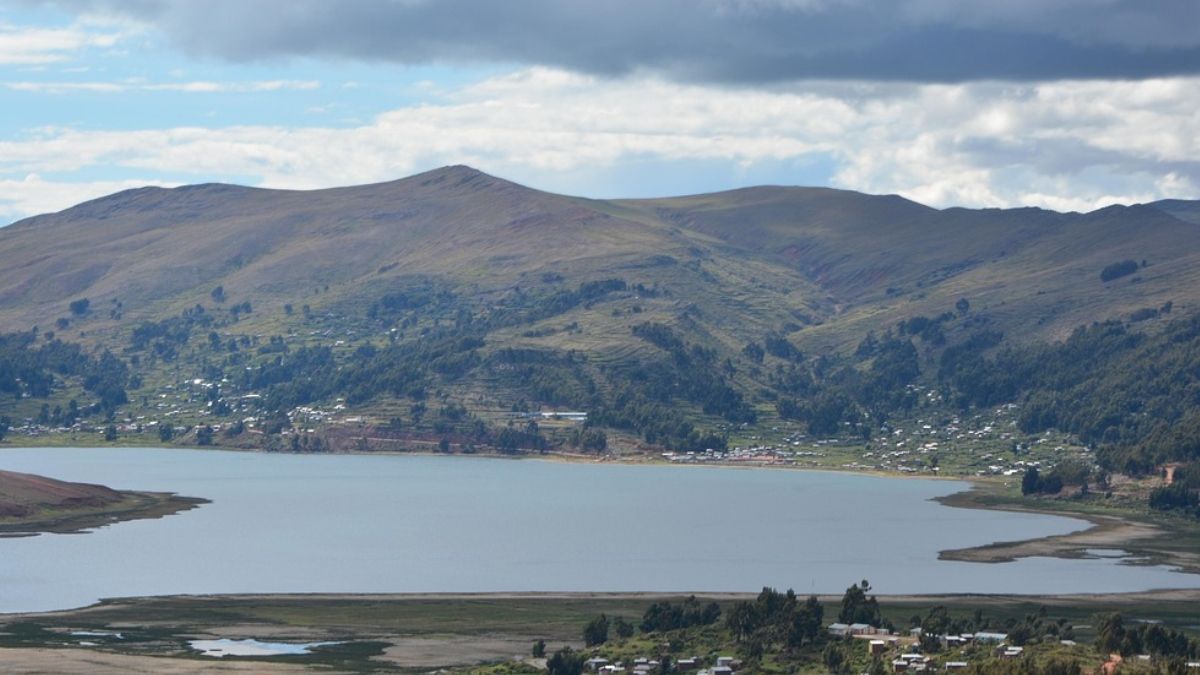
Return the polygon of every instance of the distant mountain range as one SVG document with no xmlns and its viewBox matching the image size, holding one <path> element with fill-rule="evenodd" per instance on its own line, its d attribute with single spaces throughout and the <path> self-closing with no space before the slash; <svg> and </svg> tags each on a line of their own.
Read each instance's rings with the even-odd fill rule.
<svg viewBox="0 0 1200 675">
<path fill-rule="evenodd" d="M 769 410 L 780 365 L 816 355 L 854 353 L 868 334 L 881 334 L 914 317 L 940 318 L 937 339 L 916 342 L 922 363 L 932 363 L 941 350 L 985 329 L 1002 333 L 1004 344 L 1032 344 L 1063 339 L 1079 326 L 1106 319 L 1191 314 L 1200 304 L 1200 202 L 1173 200 L 1070 214 L 1038 209 L 934 209 L 903 198 L 821 188 L 763 186 L 710 194 L 657 199 L 594 200 L 537 191 L 463 166 L 452 166 L 387 183 L 310 191 L 269 190 L 219 184 L 130 190 L 0 228 L 0 327 L 4 332 L 49 331 L 88 350 L 106 348 L 127 362 L 145 394 L 172 379 L 226 377 L 228 391 L 276 393 L 281 405 L 346 397 L 383 415 L 396 400 L 405 419 L 410 401 L 440 391 L 445 401 L 503 409 L 511 405 L 592 406 L 640 382 L 636 369 L 666 354 L 700 368 L 718 367 L 745 409 Z M 470 345 L 411 357 L 436 366 L 427 374 L 351 392 L 326 389 L 289 397 L 279 392 L 297 373 L 240 381 L 232 377 L 302 348 L 331 348 L 335 372 L 345 372 L 349 358 L 374 359 L 376 350 L 470 338 Z M 731 397 L 677 374 L 673 384 L 690 420 L 718 419 Z M 573 359 L 571 393 L 522 369 L 513 349 Z M 672 400 L 666 389 L 651 398 Z"/>
</svg>

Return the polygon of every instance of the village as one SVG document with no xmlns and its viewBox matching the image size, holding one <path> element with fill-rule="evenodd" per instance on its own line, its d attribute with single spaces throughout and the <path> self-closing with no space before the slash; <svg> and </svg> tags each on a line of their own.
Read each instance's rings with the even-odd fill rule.
<svg viewBox="0 0 1200 675">
<path fill-rule="evenodd" d="M 953 416 L 943 419 L 918 419 L 882 425 L 875 437 L 868 441 L 852 441 L 845 438 L 810 438 L 802 432 L 782 430 L 778 425 L 766 433 L 749 436 L 750 443 L 721 450 L 710 449 L 697 452 L 662 452 L 659 457 L 672 464 L 722 464 L 834 469 L 909 474 L 1012 477 L 1022 475 L 1029 467 L 1042 468 L 1066 459 L 1079 459 L 1092 463 L 1091 450 L 1077 445 L 1064 435 L 1048 433 L 1030 438 L 1018 431 L 1014 419 L 1018 406 L 1009 404 L 965 418 Z M 766 440 L 774 435 L 779 440 Z"/>
<path fill-rule="evenodd" d="M 852 645 L 851 649 L 882 663 L 889 673 L 964 671 L 970 667 L 970 662 L 982 656 L 1008 660 L 1019 659 L 1025 655 L 1025 646 L 1012 644 L 1007 633 L 988 631 L 935 635 L 937 654 L 925 653 L 920 646 L 930 642 L 922 639 L 922 628 L 915 627 L 903 633 L 894 633 L 886 629 L 863 623 L 847 623 L 833 622 L 826 627 L 828 637 Z M 699 675 L 735 675 L 743 665 L 741 660 L 731 656 L 670 658 L 641 656 L 623 662 L 596 655 L 586 660 L 583 665 L 588 672 L 604 675 L 648 675 L 661 672 L 663 660 L 668 659 L 671 672 L 692 673 Z M 1063 639 L 1058 643 L 1069 648 L 1076 645 L 1075 640 Z M 1134 656 L 1135 661 L 1150 662 L 1150 655 Z M 1188 668 L 1200 669 L 1200 662 L 1188 662 Z"/>
<path fill-rule="evenodd" d="M 1013 477 L 1032 467 L 1041 468 L 1072 457 L 1092 462 L 1090 449 L 1076 445 L 1067 436 L 1048 434 L 1031 438 L 1019 432 L 1014 421 L 1018 406 L 1009 404 L 968 416 L 948 415 L 885 423 L 866 441 L 841 437 L 811 438 L 793 425 L 780 424 L 761 430 L 729 430 L 735 439 L 747 441 L 727 448 L 696 451 L 663 451 L 657 456 L 671 464 L 719 464 L 833 469 L 908 474 Z M 227 380 L 210 381 L 202 378 L 189 378 L 160 386 L 157 393 L 132 402 L 112 423 L 112 430 L 121 436 L 149 434 L 152 439 L 169 440 L 205 426 L 214 434 L 250 433 L 251 437 L 263 434 L 262 395 L 256 392 L 233 393 Z M 287 425 L 276 431 L 284 436 L 304 436 L 337 429 L 387 427 L 391 422 L 374 418 L 369 412 L 351 412 L 343 398 L 328 403 L 299 406 L 286 412 Z M 88 423 L 57 411 L 53 416 L 45 409 L 41 415 L 14 422 L 11 431 L 30 438 L 93 432 L 104 435 L 109 424 Z M 587 411 L 534 410 L 496 414 L 495 423 L 539 423 L 547 429 L 567 429 L 587 424 Z M 425 441 L 412 449 L 427 449 Z"/>
<path fill-rule="evenodd" d="M 659 658 L 637 657 L 628 664 L 620 662 L 612 662 L 602 657 L 593 657 L 584 662 L 586 671 L 603 675 L 652 675 L 663 671 L 663 661 Z M 731 656 L 719 656 L 711 660 L 711 665 L 704 665 L 706 661 L 698 656 L 669 660 L 669 667 L 673 672 L 692 673 L 699 675 L 735 675 L 736 671 L 741 665 L 741 661 Z"/>
</svg>

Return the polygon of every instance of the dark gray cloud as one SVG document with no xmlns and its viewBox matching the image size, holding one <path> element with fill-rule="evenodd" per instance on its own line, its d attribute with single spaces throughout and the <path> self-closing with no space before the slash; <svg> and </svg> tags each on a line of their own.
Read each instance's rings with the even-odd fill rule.
<svg viewBox="0 0 1200 675">
<path fill-rule="evenodd" d="M 1139 78 L 1200 72 L 1200 1 L 1191 0 L 634 0 L 61 0 L 52 3 L 73 11 L 95 11 L 130 16 L 154 25 L 187 52 L 238 61 L 294 57 L 333 57 L 413 63 L 441 62 L 538 64 L 608 75 L 647 71 L 680 80 L 756 84 L 803 79 L 849 79 L 953 82 L 984 79 Z"/>
</svg>

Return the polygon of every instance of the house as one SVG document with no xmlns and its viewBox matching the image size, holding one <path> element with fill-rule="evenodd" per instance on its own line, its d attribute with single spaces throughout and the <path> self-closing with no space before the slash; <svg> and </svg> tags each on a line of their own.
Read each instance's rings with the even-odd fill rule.
<svg viewBox="0 0 1200 675">
<path fill-rule="evenodd" d="M 849 635 L 868 635 L 876 633 L 876 629 L 868 624 L 858 623 L 854 623 L 849 626 Z"/>
<path fill-rule="evenodd" d="M 909 668 L 909 664 L 906 660 L 899 658 L 892 660 L 892 666 L 893 672 L 906 672 Z"/>
<path fill-rule="evenodd" d="M 718 656 L 716 662 L 716 667 L 726 667 L 733 668 L 735 659 L 734 657 L 728 656 Z"/>
<path fill-rule="evenodd" d="M 602 667 L 609 665 L 609 660 L 601 657 L 595 657 L 587 660 L 584 664 L 586 669 L 591 672 L 599 672 Z"/>
<path fill-rule="evenodd" d="M 982 643 L 1000 643 L 1007 640 L 1007 634 L 1003 633 L 985 632 L 978 632 L 974 634 L 974 641 Z"/>
<path fill-rule="evenodd" d="M 681 671 L 688 671 L 696 669 L 699 667 L 699 659 L 694 657 L 688 658 L 678 659 L 674 664 L 676 670 Z"/>
<path fill-rule="evenodd" d="M 838 637 L 844 637 L 850 634 L 850 627 L 848 624 L 840 623 L 833 623 L 828 626 L 828 632 L 831 636 Z"/>
<path fill-rule="evenodd" d="M 881 655 L 887 650 L 887 645 L 886 641 L 874 639 L 869 642 L 869 653 L 872 657 Z"/>
<path fill-rule="evenodd" d="M 968 668 L 969 664 L 964 661 L 950 661 L 945 663 L 945 670 L 959 670 Z"/>
</svg>

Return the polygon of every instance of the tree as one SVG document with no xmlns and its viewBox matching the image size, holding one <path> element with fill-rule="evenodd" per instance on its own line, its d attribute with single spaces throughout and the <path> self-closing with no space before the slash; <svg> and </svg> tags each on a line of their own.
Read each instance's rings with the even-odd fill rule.
<svg viewBox="0 0 1200 675">
<path fill-rule="evenodd" d="M 226 299 L 226 295 L 223 286 L 219 285 L 212 289 L 210 295 L 214 302 L 222 303 Z"/>
<path fill-rule="evenodd" d="M 174 438 L 175 432 L 173 425 L 169 424 L 159 424 L 159 437 L 161 442 L 169 442 Z"/>
<path fill-rule="evenodd" d="M 111 424 L 105 428 L 104 435 L 104 440 L 107 442 L 113 442 L 117 440 L 118 434 L 116 426 Z"/>
<path fill-rule="evenodd" d="M 197 445 L 204 446 L 212 445 L 214 435 L 214 431 L 212 427 L 208 425 L 199 428 L 196 433 Z"/>
<path fill-rule="evenodd" d="M 1022 479 L 1022 495 L 1028 495 L 1040 492 L 1041 484 L 1039 473 L 1037 468 L 1032 466 L 1027 468 Z"/>
<path fill-rule="evenodd" d="M 584 642 L 586 646 L 590 647 L 603 644 L 608 641 L 609 620 L 605 614 L 601 614 L 600 616 L 593 619 L 585 626 L 583 633 Z"/>
<path fill-rule="evenodd" d="M 532 656 L 535 658 L 544 658 L 546 646 L 545 640 L 539 639 L 533 644 L 532 651 Z"/>
<path fill-rule="evenodd" d="M 846 655 L 841 646 L 835 643 L 830 643 L 825 649 L 823 653 L 823 662 L 829 672 L 838 674 L 848 672 L 848 665 Z"/>
<path fill-rule="evenodd" d="M 748 602 L 742 602 L 733 606 L 726 614 L 726 626 L 734 636 L 735 641 L 741 642 L 749 636 L 757 626 L 757 618 L 752 604 Z"/>
<path fill-rule="evenodd" d="M 970 306 L 969 301 L 965 298 L 960 298 L 956 303 L 955 307 L 960 315 L 965 315 L 969 312 Z"/>
<path fill-rule="evenodd" d="M 11 423 L 9 417 L 0 417 L 0 441 L 3 441 L 9 432 Z"/>
<path fill-rule="evenodd" d="M 1122 614 L 1113 612 L 1102 616 L 1098 621 L 1097 628 L 1096 648 L 1102 653 L 1106 654 L 1120 651 L 1126 639 L 1126 631 L 1124 627 Z"/>
<path fill-rule="evenodd" d="M 554 653 L 547 662 L 547 667 L 548 675 L 581 675 L 584 667 L 585 659 L 583 655 L 575 652 L 569 647 L 564 647 Z"/>
<path fill-rule="evenodd" d="M 748 343 L 741 352 L 756 363 L 763 363 L 765 355 L 765 351 L 762 346 L 755 342 Z"/>
<path fill-rule="evenodd" d="M 1103 268 L 1100 274 L 1100 278 L 1102 282 L 1108 282 L 1127 275 L 1132 274 L 1138 270 L 1139 266 L 1137 262 L 1131 259 L 1126 259 L 1124 261 L 1113 263 Z"/>
<path fill-rule="evenodd" d="M 839 621 L 843 623 L 863 623 L 876 626 L 880 625 L 882 620 L 878 603 L 875 597 L 868 597 L 867 593 L 872 589 L 869 583 L 865 578 L 860 584 L 849 586 L 842 599 L 842 606 L 839 616 Z"/>
<path fill-rule="evenodd" d="M 612 620 L 611 624 L 618 637 L 622 639 L 626 639 L 633 636 L 635 629 L 633 623 L 621 616 L 617 616 Z"/>
</svg>

